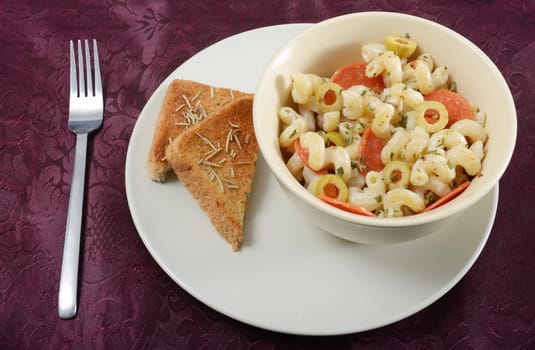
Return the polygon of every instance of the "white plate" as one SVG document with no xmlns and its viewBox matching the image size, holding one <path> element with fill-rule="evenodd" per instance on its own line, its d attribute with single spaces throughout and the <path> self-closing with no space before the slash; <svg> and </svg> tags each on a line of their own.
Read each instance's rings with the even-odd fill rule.
<svg viewBox="0 0 535 350">
<path fill-rule="evenodd" d="M 288 40 L 306 28 L 310 24 L 290 24 L 257 29 L 239 34 L 217 43 L 200 52 L 175 70 L 152 95 L 140 115 L 132 134 L 126 161 L 126 189 L 130 210 L 141 239 L 162 269 L 179 285 L 203 303 L 237 320 L 266 329 L 289 333 L 312 335 L 330 335 L 358 332 L 386 325 L 416 313 L 444 295 L 465 275 L 479 255 L 490 233 L 497 207 L 498 193 L 497 185 L 480 203 L 447 225 L 448 229 L 415 241 L 392 245 L 367 246 L 344 241 L 312 227 L 289 203 L 262 158 L 259 159 L 245 225 L 245 238 L 241 251 L 234 253 L 226 242 L 219 236 L 194 200 L 177 180 L 162 184 L 151 182 L 146 175 L 145 162 L 159 110 L 169 81 L 178 77 L 252 92 L 263 68 L 277 49 Z"/>
</svg>

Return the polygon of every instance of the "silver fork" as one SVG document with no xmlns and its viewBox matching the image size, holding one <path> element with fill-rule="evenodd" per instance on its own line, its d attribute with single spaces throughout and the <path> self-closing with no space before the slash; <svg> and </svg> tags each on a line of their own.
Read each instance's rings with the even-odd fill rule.
<svg viewBox="0 0 535 350">
<path fill-rule="evenodd" d="M 87 141 L 90 133 L 100 128 L 103 118 L 103 96 L 100 73 L 97 43 L 93 38 L 94 86 L 92 77 L 91 58 L 88 41 L 85 39 L 85 80 L 84 76 L 84 61 L 81 41 L 77 40 L 78 80 L 77 74 L 74 44 L 70 40 L 70 88 L 68 128 L 76 134 L 75 154 L 66 227 L 65 239 L 60 281 L 59 290 L 58 306 L 59 316 L 63 319 L 75 317 L 77 310 L 77 299 L 78 273 L 83 205 L 86 167 Z"/>
</svg>

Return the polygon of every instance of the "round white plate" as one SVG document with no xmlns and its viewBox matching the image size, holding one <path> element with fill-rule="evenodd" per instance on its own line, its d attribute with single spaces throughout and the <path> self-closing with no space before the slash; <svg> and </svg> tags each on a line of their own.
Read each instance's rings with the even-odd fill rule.
<svg viewBox="0 0 535 350">
<path fill-rule="evenodd" d="M 307 28 L 310 24 L 289 24 L 256 29 L 233 36 L 217 43 L 198 53 L 173 72 L 154 93 L 142 111 L 131 136 L 126 163 L 126 189 L 130 210 L 141 239 L 162 269 L 179 285 L 203 303 L 237 320 L 266 329 L 288 333 L 312 335 L 331 335 L 358 332 L 389 324 L 418 312 L 445 294 L 465 275 L 479 255 L 490 233 L 497 207 L 498 193 L 497 186 L 479 203 L 447 225 L 447 229 L 417 240 L 400 244 L 368 246 L 344 241 L 311 226 L 288 201 L 261 157 L 258 162 L 245 223 L 245 237 L 241 250 L 236 252 L 220 237 L 186 189 L 176 179 L 162 185 L 149 181 L 144 165 L 167 84 L 174 78 L 192 79 L 213 85 L 253 92 L 262 70 L 276 50 L 295 35 Z"/>
</svg>

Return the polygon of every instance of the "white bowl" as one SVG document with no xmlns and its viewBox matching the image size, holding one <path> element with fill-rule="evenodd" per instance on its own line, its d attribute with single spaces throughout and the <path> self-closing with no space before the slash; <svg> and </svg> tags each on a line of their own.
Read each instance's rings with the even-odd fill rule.
<svg viewBox="0 0 535 350">
<path fill-rule="evenodd" d="M 410 240 L 436 231 L 450 219 L 476 203 L 496 185 L 503 174 L 512 156 L 516 138 L 516 112 L 512 96 L 507 84 L 496 66 L 479 48 L 459 34 L 439 24 L 417 17 L 398 13 L 376 12 L 362 12 L 333 18 L 316 24 L 290 41 L 277 52 L 265 68 L 258 83 L 254 100 L 253 117 L 255 130 L 261 153 L 283 189 L 294 204 L 311 223 L 330 233 L 352 241 L 364 243 L 386 243 Z M 486 112 L 487 117 L 486 126 L 489 136 L 482 168 L 482 176 L 474 179 L 469 187 L 458 197 L 437 209 L 411 216 L 390 219 L 362 216 L 343 211 L 323 202 L 307 191 L 292 175 L 282 159 L 278 141 L 279 122 L 277 116 L 278 108 L 290 104 L 290 83 L 289 74 L 293 72 L 312 73 L 329 77 L 337 68 L 361 59 L 361 48 L 363 44 L 382 41 L 385 36 L 391 34 L 402 35 L 406 33 L 418 43 L 421 50 L 430 53 L 439 65 L 446 65 L 451 77 L 457 84 L 458 91 Z"/>
</svg>

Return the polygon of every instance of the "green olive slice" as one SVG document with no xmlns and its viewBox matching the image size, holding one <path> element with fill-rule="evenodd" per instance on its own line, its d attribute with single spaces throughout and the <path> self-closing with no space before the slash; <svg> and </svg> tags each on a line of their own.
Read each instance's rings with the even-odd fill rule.
<svg viewBox="0 0 535 350">
<path fill-rule="evenodd" d="M 342 136 L 339 132 L 329 132 L 325 134 L 325 138 L 327 146 L 331 146 L 333 145 L 337 146 L 344 147 L 346 146 L 345 142 Z"/>
<path fill-rule="evenodd" d="M 384 182 L 390 189 L 397 188 L 407 188 L 409 184 L 410 176 L 410 166 L 406 163 L 402 161 L 393 161 L 386 164 L 382 171 L 382 177 Z"/>
<path fill-rule="evenodd" d="M 347 201 L 348 195 L 348 189 L 346 184 L 340 176 L 333 174 L 327 174 L 321 176 L 317 181 L 315 188 L 316 195 L 322 195 L 342 201 Z"/>
<path fill-rule="evenodd" d="M 411 56 L 415 51 L 417 47 L 417 43 L 414 41 L 405 37 L 391 35 L 385 36 L 385 45 L 387 49 L 395 52 L 401 58 L 407 58 Z"/>
<path fill-rule="evenodd" d="M 338 111 L 342 109 L 343 105 L 343 99 L 341 93 L 343 89 L 340 85 L 332 82 L 328 82 L 321 85 L 317 88 L 315 92 L 316 100 L 317 105 L 322 112 L 327 112 Z"/>
<path fill-rule="evenodd" d="M 445 128 L 448 123 L 449 119 L 448 112 L 445 106 L 441 103 L 437 101 L 426 101 L 419 104 L 416 108 L 416 123 L 430 133 L 434 133 Z"/>
</svg>

